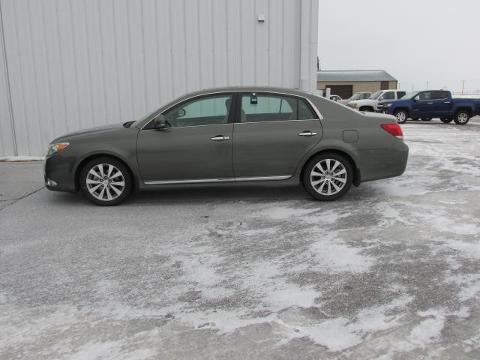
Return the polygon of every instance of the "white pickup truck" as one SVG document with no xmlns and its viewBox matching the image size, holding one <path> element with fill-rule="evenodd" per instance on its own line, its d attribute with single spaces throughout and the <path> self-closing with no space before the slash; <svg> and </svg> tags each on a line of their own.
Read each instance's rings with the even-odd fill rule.
<svg viewBox="0 0 480 360">
<path fill-rule="evenodd" d="M 371 112 L 383 112 L 383 105 L 386 103 L 392 102 L 399 99 L 407 93 L 405 91 L 397 90 L 381 90 L 374 93 L 367 99 L 352 101 L 347 104 L 348 106 L 360 111 Z"/>
</svg>

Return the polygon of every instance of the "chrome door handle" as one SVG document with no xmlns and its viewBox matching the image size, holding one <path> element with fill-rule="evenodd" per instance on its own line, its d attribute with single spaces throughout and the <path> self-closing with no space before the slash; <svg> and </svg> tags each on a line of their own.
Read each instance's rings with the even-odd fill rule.
<svg viewBox="0 0 480 360">
<path fill-rule="evenodd" d="M 228 136 L 219 135 L 212 137 L 211 140 L 214 141 L 225 141 L 230 140 L 230 137 Z"/>
<path fill-rule="evenodd" d="M 305 131 L 298 133 L 298 137 L 299 136 L 309 137 L 317 135 L 317 133 L 309 131 Z"/>
</svg>

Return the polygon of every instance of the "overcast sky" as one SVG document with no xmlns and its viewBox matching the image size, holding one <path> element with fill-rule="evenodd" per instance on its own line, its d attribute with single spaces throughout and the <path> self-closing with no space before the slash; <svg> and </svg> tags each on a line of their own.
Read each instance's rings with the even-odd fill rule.
<svg viewBox="0 0 480 360">
<path fill-rule="evenodd" d="M 385 70 L 398 79 L 402 88 L 406 90 L 426 88 L 429 82 L 429 88 L 446 88 L 456 91 L 461 91 L 464 79 L 466 92 L 475 90 L 480 92 L 480 0 L 319 0 L 319 48 L 318 53 L 322 69 L 380 69 Z"/>
</svg>

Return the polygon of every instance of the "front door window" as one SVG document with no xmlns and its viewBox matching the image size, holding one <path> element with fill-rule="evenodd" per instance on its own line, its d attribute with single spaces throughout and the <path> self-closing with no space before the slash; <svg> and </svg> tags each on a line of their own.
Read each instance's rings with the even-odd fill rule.
<svg viewBox="0 0 480 360">
<path fill-rule="evenodd" d="M 230 110 L 232 97 L 231 95 L 221 95 L 217 96 L 211 96 L 194 99 L 185 103 L 183 103 L 169 110 L 164 114 L 170 127 L 183 127 L 218 124 L 227 124 L 229 121 Z"/>
</svg>

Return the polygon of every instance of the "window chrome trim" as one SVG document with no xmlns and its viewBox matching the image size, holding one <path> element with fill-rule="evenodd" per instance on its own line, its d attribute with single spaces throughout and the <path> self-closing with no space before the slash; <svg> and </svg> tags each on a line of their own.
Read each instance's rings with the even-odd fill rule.
<svg viewBox="0 0 480 360">
<path fill-rule="evenodd" d="M 166 112 L 170 110 L 183 102 L 187 102 L 196 98 L 211 95 L 215 95 L 230 94 L 234 95 L 237 94 L 241 94 L 250 91 L 245 91 L 241 90 L 240 91 L 230 90 L 224 91 L 216 91 L 204 93 L 192 96 L 192 97 L 180 100 L 176 102 L 169 107 L 162 111 L 159 110 L 155 115 L 152 115 L 152 118 L 146 122 L 140 130 L 144 130 L 159 114 Z M 282 95 L 296 97 L 307 101 L 314 111 L 320 121 L 324 119 L 322 115 L 318 109 L 309 98 L 296 94 L 289 93 L 285 92 L 272 91 L 266 90 L 261 90 L 255 91 L 256 90 L 250 92 L 270 94 Z M 189 127 L 196 126 L 194 125 Z"/>
<path fill-rule="evenodd" d="M 235 126 L 239 125 L 248 124 L 256 124 L 271 123 L 276 122 L 280 123 L 293 122 L 298 122 L 313 121 L 317 121 L 320 119 L 303 119 L 301 120 L 269 120 L 259 121 L 243 122 L 235 123 Z"/>
<path fill-rule="evenodd" d="M 243 177 L 219 178 L 196 179 L 184 180 L 173 180 L 151 181 L 144 181 L 144 185 L 165 185 L 188 184 L 216 183 L 227 182 L 236 182 L 259 181 L 276 181 L 289 179 L 293 175 L 282 175 L 278 176 L 272 176 L 250 177 Z"/>
</svg>

